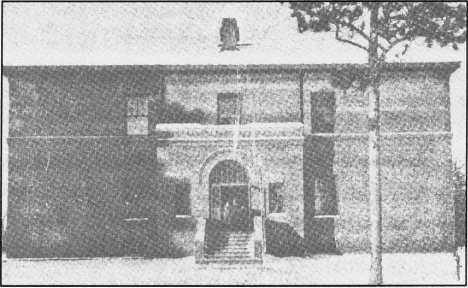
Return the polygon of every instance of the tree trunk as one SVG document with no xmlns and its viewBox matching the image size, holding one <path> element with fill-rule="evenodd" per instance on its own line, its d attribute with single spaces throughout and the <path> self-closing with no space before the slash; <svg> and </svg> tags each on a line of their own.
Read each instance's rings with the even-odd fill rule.
<svg viewBox="0 0 468 288">
<path fill-rule="evenodd" d="M 371 254 L 371 268 L 370 285 L 381 285 L 383 281 L 382 272 L 382 202 L 380 176 L 380 101 L 379 97 L 380 65 L 377 46 L 378 36 L 375 25 L 377 20 L 378 6 L 375 4 L 371 6 L 370 27 L 369 56 L 369 83 L 366 92 L 368 97 L 369 105 L 368 115 L 369 127 L 369 192 L 370 217 L 371 225 L 370 232 Z"/>
</svg>

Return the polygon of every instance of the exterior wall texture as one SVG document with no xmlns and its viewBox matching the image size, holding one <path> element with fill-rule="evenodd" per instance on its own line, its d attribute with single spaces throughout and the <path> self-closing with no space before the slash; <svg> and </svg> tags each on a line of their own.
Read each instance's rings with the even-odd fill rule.
<svg viewBox="0 0 468 288">
<path fill-rule="evenodd" d="M 191 216 L 209 218 L 209 186 L 202 184 L 208 177 L 210 169 L 205 166 L 211 167 L 220 161 L 228 159 L 236 160 L 245 166 L 249 172 L 250 181 L 256 186 L 268 187 L 268 183 L 284 182 L 284 210 L 291 218 L 291 224 L 299 234 L 303 236 L 303 219 L 302 168 L 302 137 L 281 137 L 283 139 L 259 137 L 254 144 L 251 137 L 242 137 L 244 133 L 240 133 L 237 145 L 232 137 L 214 138 L 217 140 L 201 139 L 194 136 L 191 127 L 181 128 L 191 134 L 190 138 L 181 138 L 168 139 L 169 145 L 158 148 L 158 160 L 167 167 L 167 173 L 178 178 L 185 179 L 190 182 L 191 192 Z M 212 129 L 214 135 L 221 135 L 220 129 L 215 126 L 206 129 Z M 280 135 L 277 128 L 271 132 L 275 135 Z M 252 195 L 253 198 L 262 198 L 264 195 Z M 301 124 L 296 131 L 302 132 Z M 263 204 L 257 205 L 259 211 Z M 264 192 L 256 191 L 252 194 Z M 234 128 L 229 126 L 229 130 Z"/>
<path fill-rule="evenodd" d="M 266 189 L 269 183 L 284 183 L 283 206 L 292 226 L 317 253 L 335 246 L 340 252 L 367 252 L 369 248 L 367 101 L 361 87 L 343 88 L 342 81 L 347 72 L 319 69 L 309 72 L 294 70 L 257 71 L 241 70 L 186 72 L 158 72 L 130 67 L 124 72 L 101 72 L 66 74 L 53 72 L 10 76 L 11 90 L 9 194 L 9 229 L 13 245 L 11 257 L 96 256 L 139 256 L 143 255 L 178 256 L 193 254 L 195 249 L 194 239 L 200 218 L 209 218 L 209 190 L 205 183 L 211 169 L 217 162 L 227 159 L 239 160 L 248 170 L 253 184 Z M 422 69 L 393 71 L 382 74 L 381 98 L 383 225 L 384 252 L 442 251 L 452 249 L 454 230 L 453 191 L 451 187 L 451 145 L 448 76 Z M 146 97 L 149 101 L 149 135 L 127 136 L 127 100 L 132 97 Z M 218 93 L 237 93 L 242 100 L 241 125 L 216 126 Z M 334 92 L 333 131 L 322 133 L 315 132 L 314 95 Z M 317 218 L 315 180 L 334 181 L 337 195 L 337 214 Z M 188 217 L 176 217 L 179 203 L 186 196 L 177 194 L 182 183 L 190 192 Z M 253 195 L 259 209 L 267 200 L 259 189 Z"/>
<path fill-rule="evenodd" d="M 382 139 L 381 174 L 383 201 L 383 237 L 384 251 L 389 252 L 430 251 L 447 251 L 453 248 L 454 220 L 453 190 L 450 183 L 451 159 L 451 144 L 448 75 L 441 75 L 428 71 L 402 71 L 383 74 L 380 90 L 381 102 L 381 123 Z M 330 74 L 310 74 L 305 77 L 304 85 L 305 115 L 306 121 L 312 120 L 310 92 L 331 91 L 335 93 L 336 100 L 334 133 L 315 134 L 311 127 L 307 127 L 305 131 L 306 138 L 304 149 L 304 167 L 309 167 L 309 171 L 305 171 L 305 179 L 311 179 L 323 177 L 312 170 L 324 171 L 332 160 L 338 200 L 338 214 L 328 220 L 313 218 L 313 203 L 304 203 L 310 214 L 306 219 L 306 233 L 313 245 L 329 245 L 332 240 L 324 239 L 324 235 L 334 235 L 336 247 L 342 252 L 366 252 L 370 250 L 368 233 L 369 229 L 368 182 L 367 101 L 363 91 L 357 88 L 341 89 L 336 87 Z M 313 201 L 314 191 L 312 180 L 305 180 L 306 200 Z M 327 222 L 327 226 L 320 225 Z"/>
<path fill-rule="evenodd" d="M 84 71 L 80 73 L 72 72 L 65 70 L 52 73 L 49 70 L 18 74 L 10 77 L 10 137 L 53 136 L 127 136 L 127 100 L 136 97 L 148 97 L 151 115 L 147 115 L 150 119 L 150 124 L 154 127 L 156 119 L 155 115 L 157 103 L 161 103 L 161 77 L 158 73 L 142 70 L 115 72 Z"/>
<path fill-rule="evenodd" d="M 164 166 L 158 162 L 156 151 L 159 144 L 157 139 L 142 139 L 125 137 L 85 138 L 12 138 L 8 141 L 10 146 L 9 191 L 8 257 L 91 257 L 114 256 L 140 256 L 149 255 L 158 256 L 179 255 L 191 247 L 179 247 L 181 241 L 187 238 L 187 233 L 193 233 L 194 225 L 182 219 L 175 219 L 175 205 L 174 200 L 177 196 L 164 176 Z M 180 231 L 184 226 L 188 227 L 186 231 Z M 133 221 L 133 219 L 147 219 L 140 221 Z"/>
<path fill-rule="evenodd" d="M 217 94 L 222 93 L 238 93 L 242 100 L 242 124 L 255 122 L 270 123 L 300 122 L 299 74 L 294 72 L 252 73 L 225 71 L 216 71 L 215 73 L 203 72 L 187 74 L 171 74 L 166 79 L 166 91 L 165 98 L 168 103 L 176 102 L 184 106 L 186 110 L 201 109 L 207 117 L 203 124 L 216 124 L 217 108 Z"/>
</svg>

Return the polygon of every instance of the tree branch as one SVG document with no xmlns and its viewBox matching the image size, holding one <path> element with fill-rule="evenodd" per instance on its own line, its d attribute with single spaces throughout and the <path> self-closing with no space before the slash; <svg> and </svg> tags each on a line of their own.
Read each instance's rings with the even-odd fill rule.
<svg viewBox="0 0 468 288">
<path fill-rule="evenodd" d="M 359 29 L 350 23 L 346 23 L 344 22 L 342 23 L 341 24 L 349 28 L 353 31 L 356 32 L 368 41 L 370 41 L 369 35 L 368 37 L 361 29 Z"/>
<path fill-rule="evenodd" d="M 339 24 L 336 24 L 336 27 L 335 38 L 339 41 L 350 44 L 357 47 L 362 49 L 368 52 L 368 48 L 365 47 L 359 44 L 349 40 L 345 39 L 339 37 Z"/>
<path fill-rule="evenodd" d="M 396 41 L 390 42 L 390 44 L 389 48 L 384 50 L 385 54 L 386 53 L 388 52 L 398 44 L 405 41 L 410 40 L 409 37 L 403 37 L 403 38 L 395 40 Z M 405 50 L 407 50 L 406 48 Z"/>
<path fill-rule="evenodd" d="M 360 29 L 354 26 L 353 24 L 349 23 L 343 23 L 341 24 L 349 28 L 353 31 L 356 32 L 365 39 L 369 42 L 372 40 Z M 377 46 L 383 50 L 384 51 L 385 51 L 385 47 L 384 47 L 378 43 L 377 42 Z M 383 38 L 386 40 L 388 39 Z"/>
<path fill-rule="evenodd" d="M 391 45 L 391 42 L 389 38 L 385 37 L 379 33 L 378 32 L 378 36 L 386 41 L 388 41 L 386 42 L 390 44 L 388 45 Z M 385 51 L 385 49 L 383 48 L 381 49 Z"/>
</svg>

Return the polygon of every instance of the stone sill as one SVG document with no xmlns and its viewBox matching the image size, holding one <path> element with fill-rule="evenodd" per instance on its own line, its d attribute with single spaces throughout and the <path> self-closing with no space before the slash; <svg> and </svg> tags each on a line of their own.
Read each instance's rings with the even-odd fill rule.
<svg viewBox="0 0 468 288">
<path fill-rule="evenodd" d="M 193 216 L 189 215 L 176 215 L 176 219 L 177 218 L 187 219 L 194 218 Z"/>
<path fill-rule="evenodd" d="M 260 139 L 277 138 L 302 138 L 304 126 L 302 123 L 294 122 L 289 123 L 252 123 L 244 125 L 213 125 L 191 124 L 157 124 L 155 130 L 158 137 L 162 139 L 205 139 L 209 140 L 214 139 L 250 139 L 254 140 L 258 138 Z"/>
<path fill-rule="evenodd" d="M 439 106 L 437 107 L 399 107 L 381 108 L 380 110 L 381 114 L 383 112 L 425 112 L 429 111 L 434 112 L 444 111 L 449 113 L 451 108 L 443 106 Z M 344 107 L 337 107 L 336 110 L 337 113 L 346 113 L 344 112 L 353 113 L 363 113 L 367 114 L 369 109 L 367 106 L 360 107 L 352 106 L 346 106 Z"/>
<path fill-rule="evenodd" d="M 128 222 L 133 222 L 146 221 L 149 219 L 147 218 L 128 218 L 124 220 Z"/>
<path fill-rule="evenodd" d="M 428 132 L 420 131 L 422 132 L 417 132 L 411 131 L 413 132 L 380 132 L 381 138 L 402 137 L 436 137 L 447 138 L 451 139 L 453 135 L 452 132 L 446 131 Z M 308 133 L 305 137 L 318 137 L 339 138 L 368 138 L 369 134 L 367 133 Z"/>
<path fill-rule="evenodd" d="M 314 216 L 314 218 L 319 218 L 317 219 L 326 218 L 338 218 L 341 216 L 337 215 L 320 215 L 318 216 Z"/>
</svg>

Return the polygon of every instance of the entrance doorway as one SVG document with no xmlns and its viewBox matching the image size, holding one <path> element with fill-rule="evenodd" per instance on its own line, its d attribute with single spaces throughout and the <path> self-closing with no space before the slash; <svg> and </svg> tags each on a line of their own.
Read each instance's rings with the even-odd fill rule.
<svg viewBox="0 0 468 288">
<path fill-rule="evenodd" d="M 210 190 L 210 219 L 221 222 L 230 230 L 237 230 L 246 231 L 253 228 L 252 222 L 250 188 L 248 175 L 246 169 L 236 161 L 230 160 L 226 160 L 219 163 L 214 167 L 209 176 Z"/>
</svg>

